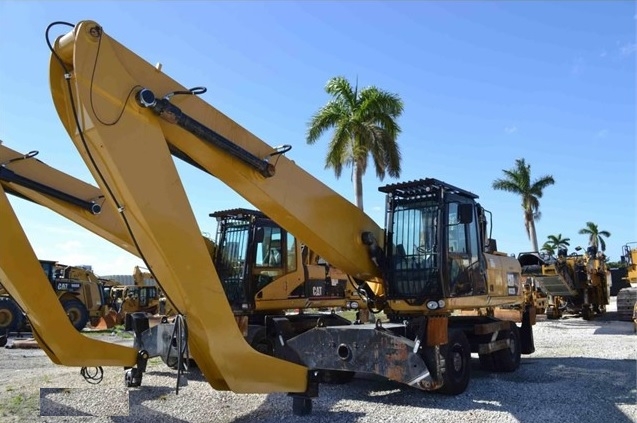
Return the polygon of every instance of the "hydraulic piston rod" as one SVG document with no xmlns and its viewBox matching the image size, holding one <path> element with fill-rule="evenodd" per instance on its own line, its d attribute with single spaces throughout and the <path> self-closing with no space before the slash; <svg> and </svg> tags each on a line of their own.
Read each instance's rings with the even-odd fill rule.
<svg viewBox="0 0 637 423">
<path fill-rule="evenodd" d="M 0 180 L 16 184 L 50 196 L 88 210 L 91 214 L 96 215 L 100 213 L 102 208 L 100 205 L 93 201 L 89 201 L 81 199 L 41 183 L 22 176 L 9 169 L 5 166 L 0 166 Z"/>
<path fill-rule="evenodd" d="M 178 107 L 174 105 L 166 98 L 157 98 L 151 90 L 144 88 L 137 93 L 136 98 L 139 105 L 150 109 L 161 118 L 169 122 L 177 125 L 201 139 L 206 141 L 257 169 L 260 174 L 267 178 L 274 176 L 275 172 L 275 168 L 273 164 L 250 153 L 223 136 L 209 128 L 187 115 Z"/>
</svg>

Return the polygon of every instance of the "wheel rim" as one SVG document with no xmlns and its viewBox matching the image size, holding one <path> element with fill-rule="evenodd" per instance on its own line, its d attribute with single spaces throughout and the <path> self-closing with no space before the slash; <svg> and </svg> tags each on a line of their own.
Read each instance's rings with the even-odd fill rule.
<svg viewBox="0 0 637 423">
<path fill-rule="evenodd" d="M 2 309 L 1 311 L 0 309 L 0 328 L 4 328 L 9 326 L 11 323 L 13 319 L 13 315 L 11 311 L 6 309 Z"/>
<path fill-rule="evenodd" d="M 512 333 L 511 334 L 509 338 L 509 350 L 512 356 L 513 356 L 517 353 L 516 352 L 515 338 Z"/>
<path fill-rule="evenodd" d="M 458 374 L 462 371 L 464 363 L 463 362 L 463 350 L 461 346 L 460 345 L 456 345 L 453 350 L 452 353 L 452 364 L 454 372 Z"/>
<path fill-rule="evenodd" d="M 67 314 L 69 317 L 69 318 L 74 325 L 78 323 L 81 318 L 81 314 L 78 309 L 72 308 L 68 310 L 67 309 Z"/>
</svg>

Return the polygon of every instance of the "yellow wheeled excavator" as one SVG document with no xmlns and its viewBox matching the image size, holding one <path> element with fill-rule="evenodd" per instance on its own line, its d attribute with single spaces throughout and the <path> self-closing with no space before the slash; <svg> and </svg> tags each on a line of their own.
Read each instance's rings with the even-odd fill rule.
<svg viewBox="0 0 637 423">
<path fill-rule="evenodd" d="M 486 214 L 472 193 L 431 178 L 383 187 L 388 199 L 387 227 L 384 232 L 364 213 L 283 156 L 290 146 L 270 147 L 199 98 L 205 89 L 186 89 L 109 37 L 97 23 L 84 21 L 54 43 L 51 67 L 52 95 L 62 121 L 107 199 L 116 207 L 156 279 L 178 310 L 187 315 L 193 356 L 213 387 L 238 391 L 248 389 L 285 390 L 295 394 L 295 411 L 307 412 L 323 371 L 363 371 L 375 373 L 422 389 L 458 393 L 466 388 L 469 378 L 469 356 L 474 349 L 495 369 L 514 370 L 519 364 L 521 346 L 519 328 L 510 322 L 487 317 L 449 318 L 451 310 L 512 304 L 523 301 L 518 261 L 486 248 Z M 274 353 L 288 369 L 286 381 L 277 380 L 277 370 L 256 364 L 257 356 L 239 369 L 228 366 L 229 359 L 252 352 L 237 326 L 229 323 L 232 312 L 214 268 L 202 245 L 193 240 L 199 231 L 173 163 L 171 153 L 218 178 L 327 260 L 352 277 L 367 294 L 368 303 L 406 322 L 387 327 L 318 322 L 315 326 L 299 333 L 289 319 L 275 315 L 269 323 L 271 339 L 280 340 Z M 128 158 L 143 154 L 150 162 L 141 175 Z M 211 347 L 222 337 L 227 348 L 220 352 Z M 364 353 L 388 358 L 379 362 L 365 358 Z M 530 325 L 521 325 L 526 338 L 530 338 Z M 204 313 L 213 304 L 214 316 Z M 353 347 L 365 344 L 364 352 Z"/>
<path fill-rule="evenodd" d="M 532 353 L 532 328 L 525 317 L 521 329 L 513 322 L 488 316 L 451 316 L 453 310 L 519 304 L 524 301 L 519 261 L 499 252 L 487 235 L 488 214 L 473 193 L 432 178 L 388 185 L 380 188 L 387 198 L 386 229 L 381 229 L 369 216 L 285 157 L 290 146 L 271 147 L 202 100 L 203 88 L 187 89 L 107 35 L 97 23 L 84 20 L 53 42 L 50 72 L 53 100 L 64 126 L 127 233 L 164 292 L 180 313 L 175 323 L 163 323 L 149 329 L 146 317 L 133 318 L 138 351 L 163 357 L 176 338 L 162 335 L 174 332 L 181 341 L 186 333 L 192 355 L 212 388 L 240 392 L 290 392 L 295 414 L 309 414 L 319 384 L 332 372 L 365 372 L 381 376 L 422 390 L 456 394 L 463 392 L 469 383 L 471 351 L 478 353 L 485 368 L 497 371 L 513 371 L 519 366 L 521 353 Z M 273 354 L 261 354 L 247 342 L 233 312 L 201 234 L 171 156 L 175 156 L 218 178 L 331 264 L 349 275 L 374 309 L 383 311 L 399 323 L 354 324 L 336 319 L 317 319 L 311 326 L 298 327 L 286 316 L 274 315 L 267 319 L 267 339 L 273 340 Z M 141 379 L 143 365 L 129 370 L 129 378 Z M 143 172 L 132 158 L 145 156 Z"/>
</svg>

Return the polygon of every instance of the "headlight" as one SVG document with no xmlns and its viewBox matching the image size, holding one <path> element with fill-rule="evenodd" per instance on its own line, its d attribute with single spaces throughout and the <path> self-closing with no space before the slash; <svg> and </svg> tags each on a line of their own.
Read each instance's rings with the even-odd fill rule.
<svg viewBox="0 0 637 423">
<path fill-rule="evenodd" d="M 432 301 L 427 302 L 426 306 L 427 306 L 428 309 L 433 310 L 437 309 L 439 306 L 439 305 L 437 301 L 432 300 Z"/>
<path fill-rule="evenodd" d="M 349 308 L 354 309 L 358 309 L 359 307 L 358 303 L 355 301 L 353 301 L 348 304 L 348 306 Z"/>
<path fill-rule="evenodd" d="M 438 301 L 438 304 L 439 308 L 444 308 L 445 306 L 445 301 L 441 299 L 441 300 Z"/>
</svg>

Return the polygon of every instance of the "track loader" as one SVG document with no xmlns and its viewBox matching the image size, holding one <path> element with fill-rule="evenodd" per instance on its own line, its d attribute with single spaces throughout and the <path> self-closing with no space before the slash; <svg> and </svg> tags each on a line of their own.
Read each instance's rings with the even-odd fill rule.
<svg viewBox="0 0 637 423">
<path fill-rule="evenodd" d="M 162 345 L 163 333 L 187 333 L 192 355 L 212 388 L 240 392 L 287 392 L 292 395 L 295 414 L 308 414 L 319 384 L 332 372 L 369 372 L 422 390 L 458 394 L 469 384 L 471 351 L 478 353 L 485 369 L 513 372 L 519 365 L 521 353 L 532 353 L 532 331 L 526 310 L 521 329 L 513 322 L 486 316 L 451 316 L 453 310 L 519 304 L 524 301 L 519 261 L 495 250 L 495 242 L 487 236 L 487 211 L 478 203 L 476 194 L 432 178 L 388 185 L 380 188 L 387 198 L 385 230 L 381 229 L 369 216 L 285 157 L 291 146 L 271 147 L 201 99 L 204 88 L 187 89 L 107 35 L 97 23 L 84 20 L 51 44 L 50 76 L 53 99 L 61 121 L 95 179 L 161 287 L 180 313 L 178 323 L 157 325 L 149 334 L 144 318 L 135 319 L 136 332 L 148 334 L 141 345 L 159 355 L 173 344 L 172 339 Z M 276 315 L 267 320 L 268 338 L 275 341 L 273 355 L 257 353 L 244 339 L 204 243 L 171 156 L 175 156 L 215 176 L 330 263 L 350 276 L 366 296 L 368 307 L 383 311 L 403 323 L 356 325 L 337 319 L 320 319 L 299 331 L 291 318 Z M 133 158 L 146 157 L 143 173 Z"/>
</svg>

